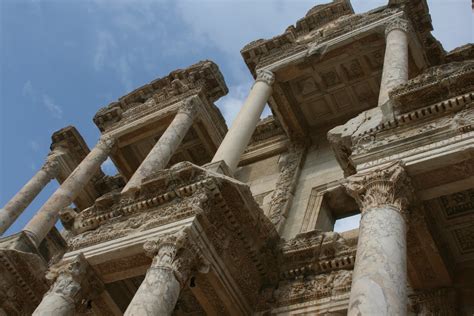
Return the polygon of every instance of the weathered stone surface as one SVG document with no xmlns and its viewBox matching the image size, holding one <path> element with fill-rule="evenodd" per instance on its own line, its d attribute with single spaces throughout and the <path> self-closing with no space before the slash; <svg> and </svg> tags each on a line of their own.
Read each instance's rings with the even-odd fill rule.
<svg viewBox="0 0 474 316">
<path fill-rule="evenodd" d="M 51 287 L 34 313 L 41 315 L 99 314 L 104 315 L 333 315 L 473 314 L 474 243 L 473 239 L 474 123 L 473 44 L 446 53 L 431 34 L 432 26 L 426 1 L 390 0 L 386 6 L 355 15 L 348 0 L 336 0 L 313 8 L 293 26 L 272 39 L 253 41 L 240 52 L 256 80 L 230 131 L 214 102 L 228 91 L 217 65 L 208 60 L 174 72 L 139 88 L 98 111 L 93 121 L 105 135 L 111 135 L 116 141 L 90 150 L 75 129 L 68 127 L 54 134 L 52 151 L 61 153 L 58 181 L 63 183 L 20 235 L 0 240 L 0 315 L 31 314 L 46 290 L 45 271 L 49 265 Z M 17 215 L 47 179 L 41 170 L 14 201 L 11 214 Z M 26 234 L 39 243 L 60 215 L 68 248 L 60 264 L 54 264 L 64 252 L 59 235 L 45 239 L 38 250 Z M 346 218 L 361 213 L 360 227 L 340 233 L 332 231 Z M 120 174 L 115 177 L 106 176 L 97 168 L 110 155 Z M 273 115 L 260 121 L 259 117 L 267 101 Z"/>
</svg>

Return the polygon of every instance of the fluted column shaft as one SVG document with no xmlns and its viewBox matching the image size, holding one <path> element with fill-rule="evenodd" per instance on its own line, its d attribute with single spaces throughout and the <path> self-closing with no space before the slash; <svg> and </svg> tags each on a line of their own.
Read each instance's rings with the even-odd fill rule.
<svg viewBox="0 0 474 316">
<path fill-rule="evenodd" d="M 14 222 L 22 213 L 49 182 L 56 176 L 59 171 L 59 163 L 56 161 L 57 157 L 54 153 L 49 155 L 46 161 L 41 168 L 21 189 L 0 211 L 0 235 L 2 235 Z"/>
<path fill-rule="evenodd" d="M 349 178 L 345 188 L 357 201 L 362 211 L 356 259 L 354 268 L 348 313 L 348 315 L 407 315 L 407 300 L 406 223 L 407 215 L 406 208 L 411 196 L 411 191 L 408 179 L 401 164 L 395 163 L 383 169 L 376 170 L 367 174 L 358 174 Z"/>
<path fill-rule="evenodd" d="M 383 70 L 378 102 L 379 106 L 383 104 L 389 100 L 389 92 L 394 88 L 408 81 L 408 32 L 410 28 L 410 23 L 406 20 L 399 17 L 388 24 L 385 31 L 386 37 L 386 48 L 385 52 Z"/>
<path fill-rule="evenodd" d="M 47 273 L 46 277 L 52 284 L 48 292 L 44 295 L 42 300 L 33 313 L 32 316 L 71 316 L 75 315 L 76 305 L 84 299 L 92 299 L 100 294 L 103 289 L 103 284 L 95 275 L 82 254 L 80 254 L 71 261 L 66 263 L 60 262 L 52 266 Z"/>
<path fill-rule="evenodd" d="M 139 188 L 143 179 L 154 172 L 165 168 L 176 151 L 192 125 L 197 114 L 197 101 L 194 97 L 185 101 L 183 105 L 178 111 L 171 123 L 140 165 L 121 192 L 134 192 Z"/>
<path fill-rule="evenodd" d="M 33 241 L 38 246 L 55 224 L 58 218 L 60 210 L 70 205 L 73 201 L 94 175 L 111 152 L 115 144 L 115 140 L 107 135 L 103 135 L 97 144 L 62 184 L 51 196 L 28 223 L 25 227 L 24 230 Z"/>
<path fill-rule="evenodd" d="M 212 160 L 212 162 L 224 161 L 227 165 L 232 173 L 236 170 L 238 164 L 241 156 L 248 144 L 254 131 L 265 106 L 272 92 L 272 85 L 274 81 L 274 74 L 267 70 L 261 70 L 257 72 L 257 78 L 249 94 L 240 111 L 235 119 Z"/>
<path fill-rule="evenodd" d="M 186 284 L 191 272 L 202 265 L 197 249 L 193 246 L 188 234 L 184 229 L 179 232 L 161 237 L 156 240 L 148 241 L 144 244 L 144 248 L 147 255 L 153 258 L 153 262 L 147 272 L 144 280 L 140 286 L 124 314 L 126 316 L 163 316 L 172 315 L 181 290 Z"/>
</svg>

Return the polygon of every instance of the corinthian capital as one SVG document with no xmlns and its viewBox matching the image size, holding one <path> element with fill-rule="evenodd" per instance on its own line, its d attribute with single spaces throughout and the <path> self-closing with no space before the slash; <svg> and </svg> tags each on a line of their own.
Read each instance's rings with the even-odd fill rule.
<svg viewBox="0 0 474 316">
<path fill-rule="evenodd" d="M 107 152 L 111 152 L 114 149 L 117 142 L 115 137 L 112 136 L 107 134 L 105 134 L 101 136 L 96 146 L 103 150 Z"/>
<path fill-rule="evenodd" d="M 178 111 L 180 113 L 184 113 L 190 116 L 190 117 L 194 117 L 196 116 L 198 112 L 199 102 L 199 97 L 195 96 L 185 99 L 182 104 Z"/>
<path fill-rule="evenodd" d="M 387 35 L 392 31 L 396 29 L 401 30 L 407 33 L 412 30 L 411 29 L 411 23 L 407 19 L 399 17 L 398 17 L 389 21 L 386 26 L 385 31 L 385 35 Z"/>
<path fill-rule="evenodd" d="M 61 261 L 55 265 L 51 266 L 46 275 L 46 278 L 52 285 L 50 289 L 46 295 L 55 294 L 62 296 L 77 303 L 85 296 L 92 298 L 99 294 L 103 289 L 103 285 L 99 279 L 95 275 L 93 271 L 90 267 L 87 261 L 81 253 L 72 260 L 67 262 Z"/>
<path fill-rule="evenodd" d="M 274 76 L 273 72 L 270 71 L 265 69 L 260 69 L 258 70 L 257 71 L 257 77 L 255 82 L 260 82 L 258 81 L 264 82 L 269 85 L 272 86 L 275 80 L 275 76 Z"/>
<path fill-rule="evenodd" d="M 395 162 L 385 167 L 365 173 L 360 173 L 348 178 L 345 184 L 346 189 L 351 196 L 356 200 L 359 205 L 362 212 L 366 212 L 374 208 L 385 206 L 390 206 L 396 208 L 404 217 L 407 213 L 407 207 L 409 202 L 412 198 L 412 190 L 409 179 L 401 162 Z"/>
<path fill-rule="evenodd" d="M 40 168 L 43 170 L 48 174 L 50 178 L 54 178 L 58 175 L 59 171 L 59 163 L 57 159 L 57 155 L 53 154 L 50 154 L 46 159 L 46 160 L 42 167 Z"/>
<path fill-rule="evenodd" d="M 148 256 L 153 258 L 151 268 L 165 269 L 169 269 L 173 271 L 176 278 L 180 283 L 184 287 L 189 277 L 193 270 L 199 270 L 203 272 L 207 269 L 208 263 L 202 256 L 201 252 L 195 243 L 191 240 L 189 230 L 185 229 L 182 229 L 177 232 L 160 237 L 156 239 L 145 242 L 144 247 L 145 252 Z"/>
</svg>

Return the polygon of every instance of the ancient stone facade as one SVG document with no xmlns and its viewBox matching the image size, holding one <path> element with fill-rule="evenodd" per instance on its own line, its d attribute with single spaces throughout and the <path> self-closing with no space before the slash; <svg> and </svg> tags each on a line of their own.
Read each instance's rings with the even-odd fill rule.
<svg viewBox="0 0 474 316">
<path fill-rule="evenodd" d="M 389 0 L 387 5 L 363 14 L 354 14 L 349 0 L 335 0 L 328 4 L 315 6 L 301 19 L 273 39 L 253 41 L 240 51 L 255 81 L 238 115 L 229 129 L 214 102 L 229 92 L 217 65 L 207 60 L 174 72 L 139 88 L 96 112 L 94 120 L 102 135 L 91 151 L 73 126 L 53 133 L 51 151 L 41 169 L 0 211 L 0 234 L 6 230 L 53 177 L 61 184 L 20 233 L 0 238 L 0 315 L 418 315 L 473 315 L 474 307 L 474 47 L 471 43 L 447 53 L 433 36 L 427 1 Z M 333 230 L 336 221 L 356 214 L 360 214 L 360 228 L 338 233 Z M 109 156 L 120 173 L 113 177 L 105 175 L 99 167 Z M 274 115 L 259 119 L 267 102 Z M 59 219 L 65 229 L 60 233 L 53 226 Z"/>
</svg>

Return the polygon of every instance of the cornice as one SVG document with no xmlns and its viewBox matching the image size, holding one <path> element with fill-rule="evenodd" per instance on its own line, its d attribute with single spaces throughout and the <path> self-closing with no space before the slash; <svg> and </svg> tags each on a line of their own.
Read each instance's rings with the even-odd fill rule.
<svg viewBox="0 0 474 316">
<path fill-rule="evenodd" d="M 98 126 L 101 131 L 108 131 L 114 128 L 118 122 L 125 118 L 129 121 L 142 116 L 146 113 L 153 112 L 185 99 L 194 95 L 201 94 L 212 103 L 229 92 L 223 77 L 217 65 L 211 61 L 203 61 L 184 69 L 179 69 L 172 72 L 167 76 L 153 81 L 139 88 L 111 103 L 107 106 L 100 109 L 94 117 L 94 123 Z"/>
</svg>

